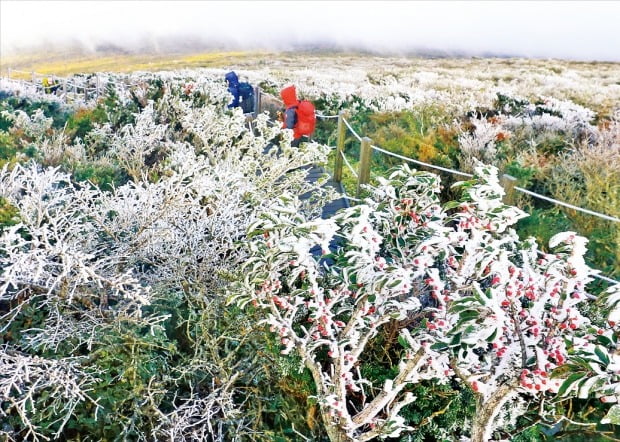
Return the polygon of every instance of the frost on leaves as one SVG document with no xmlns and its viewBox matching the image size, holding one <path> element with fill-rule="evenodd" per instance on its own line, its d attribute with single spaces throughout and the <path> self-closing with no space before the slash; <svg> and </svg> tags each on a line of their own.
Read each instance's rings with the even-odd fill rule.
<svg viewBox="0 0 620 442">
<path fill-rule="evenodd" d="M 584 264 L 585 240 L 569 232 L 555 236 L 550 244 L 554 252 L 540 255 L 533 240 L 520 241 L 512 227 L 525 213 L 502 203 L 496 168 L 477 165 L 475 180 L 455 184 L 462 189 L 461 201 L 441 206 L 438 199 L 439 178 L 432 174 L 413 171 L 403 166 L 384 179 L 364 204 L 344 210 L 329 220 L 308 220 L 295 212 L 295 201 L 285 200 L 252 226 L 251 256 L 245 267 L 245 280 L 233 298 L 243 306 L 249 303 L 265 312 L 264 322 L 279 336 L 283 355 L 296 352 L 312 375 L 331 440 L 369 440 L 378 436 L 395 436 L 410 429 L 398 413 L 412 398 L 406 385 L 430 378 L 444 383 L 453 377 L 469 385 L 479 397 L 478 408 L 471 432 L 472 440 L 482 441 L 490 438 L 500 412 L 505 406 L 523 414 L 522 396 L 534 402 L 557 393 L 565 377 L 551 375 L 570 360 L 569 349 L 587 341 L 588 322 L 577 306 L 586 299 L 585 287 L 592 271 Z M 361 375 L 360 369 L 368 343 L 389 323 L 401 324 L 402 359 L 398 364 L 398 374 L 379 389 Z M 322 253 L 310 254 L 320 248 Z"/>
</svg>

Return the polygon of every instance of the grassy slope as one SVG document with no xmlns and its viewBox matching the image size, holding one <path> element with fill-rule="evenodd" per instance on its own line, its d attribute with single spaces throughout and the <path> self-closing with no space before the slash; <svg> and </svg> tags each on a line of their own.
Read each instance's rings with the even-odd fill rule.
<svg viewBox="0 0 620 442">
<path fill-rule="evenodd" d="M 361 60 L 368 62 L 377 61 L 376 65 L 381 65 L 386 61 L 397 67 L 407 67 L 424 70 L 439 70 L 468 69 L 479 74 L 509 69 L 514 76 L 524 71 L 571 69 L 580 72 L 596 70 L 598 76 L 614 75 L 618 68 L 618 63 L 593 63 L 556 60 L 482 58 L 438 58 L 383 56 L 360 53 L 351 53 L 315 50 L 307 52 L 235 51 L 174 52 L 164 53 L 129 53 L 118 50 L 110 50 L 93 53 L 78 49 L 64 49 L 62 50 L 39 51 L 6 56 L 0 53 L 0 73 L 6 76 L 8 67 L 13 70 L 12 77 L 28 79 L 33 71 L 42 74 L 52 74 L 63 76 L 78 73 L 147 71 L 169 70 L 185 68 L 218 67 L 253 68 L 269 65 L 284 69 L 303 69 L 315 66 L 358 66 Z"/>
<path fill-rule="evenodd" d="M 5 76 L 8 69 L 28 72 L 32 71 L 43 74 L 54 74 L 58 76 L 64 76 L 76 73 L 111 72 L 152 71 L 177 69 L 183 68 L 218 67 L 234 65 L 251 65 L 259 62 L 260 60 L 275 55 L 264 52 L 255 52 L 251 53 L 239 51 L 235 52 L 172 53 L 162 54 L 134 54 L 112 53 L 91 54 L 68 51 L 67 52 L 45 53 L 33 53 L 4 57 L 0 57 L 0 70 Z M 28 74 L 12 72 L 12 78 L 29 78 Z"/>
</svg>

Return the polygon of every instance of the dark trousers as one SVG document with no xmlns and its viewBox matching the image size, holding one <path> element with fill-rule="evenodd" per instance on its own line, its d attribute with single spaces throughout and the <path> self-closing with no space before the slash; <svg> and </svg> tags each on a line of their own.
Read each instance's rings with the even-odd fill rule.
<svg viewBox="0 0 620 442">
<path fill-rule="evenodd" d="M 297 138 L 292 141 L 291 144 L 292 147 L 299 147 L 300 143 L 303 142 L 309 142 L 310 140 L 309 136 L 303 135 L 299 138 Z"/>
<path fill-rule="evenodd" d="M 250 113 L 254 112 L 254 97 L 255 96 L 251 95 L 241 101 L 240 105 L 244 113 Z"/>
</svg>

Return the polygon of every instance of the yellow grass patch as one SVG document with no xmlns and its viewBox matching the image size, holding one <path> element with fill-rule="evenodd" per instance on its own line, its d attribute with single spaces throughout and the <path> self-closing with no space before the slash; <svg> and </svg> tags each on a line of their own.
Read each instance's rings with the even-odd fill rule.
<svg viewBox="0 0 620 442">
<path fill-rule="evenodd" d="M 186 54 L 131 54 L 93 55 L 71 52 L 28 54 L 0 58 L 0 69 L 5 76 L 8 69 L 12 69 L 11 77 L 29 79 L 32 72 L 61 76 L 65 76 L 78 73 L 112 72 L 152 71 L 187 68 L 214 67 L 222 67 L 241 64 L 248 65 L 256 63 L 270 54 L 260 52 L 213 52 Z"/>
</svg>

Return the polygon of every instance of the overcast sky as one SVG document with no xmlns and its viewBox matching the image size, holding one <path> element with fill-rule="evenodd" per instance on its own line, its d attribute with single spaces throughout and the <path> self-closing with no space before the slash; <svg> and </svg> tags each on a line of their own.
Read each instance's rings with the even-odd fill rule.
<svg viewBox="0 0 620 442">
<path fill-rule="evenodd" d="M 31 45 L 46 42 L 53 45 L 74 41 L 93 49 L 105 43 L 120 46 L 129 50 L 142 46 L 164 50 L 171 46 L 189 42 L 194 45 L 249 49 L 289 49 L 301 44 L 321 43 L 386 52 L 407 52 L 421 49 L 470 55 L 499 55 L 580 60 L 620 61 L 620 1 L 614 1 L 384 1 L 147 1 L 46 1 L 0 0 L 0 49 L 5 56 L 22 52 Z"/>
</svg>

